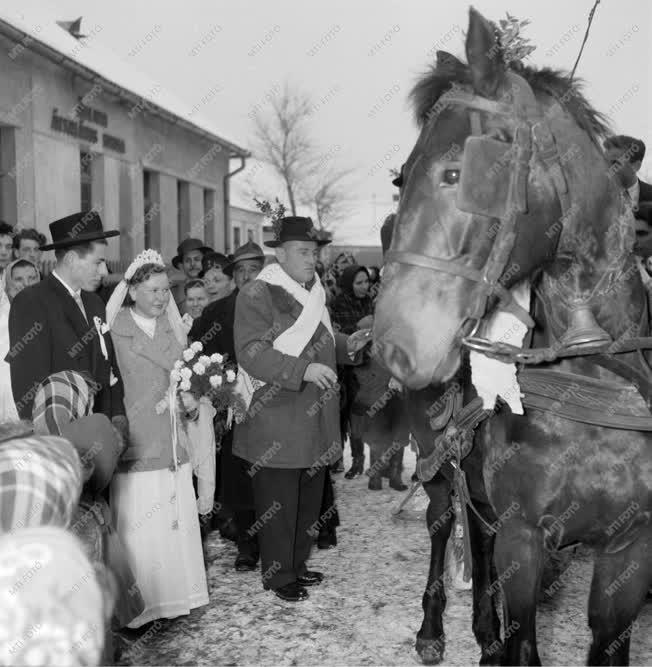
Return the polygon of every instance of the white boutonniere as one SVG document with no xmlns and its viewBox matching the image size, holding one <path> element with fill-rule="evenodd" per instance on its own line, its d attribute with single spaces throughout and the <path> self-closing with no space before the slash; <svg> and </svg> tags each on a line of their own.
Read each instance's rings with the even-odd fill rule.
<svg viewBox="0 0 652 667">
<path fill-rule="evenodd" d="M 104 337 L 104 334 L 109 331 L 109 326 L 104 322 L 103 322 L 99 316 L 94 316 L 93 321 L 99 338 L 101 350 L 104 357 L 108 362 L 108 351 Z"/>
</svg>

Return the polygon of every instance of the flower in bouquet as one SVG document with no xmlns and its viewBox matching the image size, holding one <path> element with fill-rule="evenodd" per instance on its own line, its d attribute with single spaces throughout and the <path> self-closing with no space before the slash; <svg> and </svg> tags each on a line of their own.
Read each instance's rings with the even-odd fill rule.
<svg viewBox="0 0 652 667">
<path fill-rule="evenodd" d="M 210 357 L 206 355 L 203 355 L 199 357 L 198 362 L 201 364 L 206 367 L 211 363 L 211 361 Z"/>
<path fill-rule="evenodd" d="M 191 382 L 188 380 L 183 380 L 180 384 L 179 386 L 181 390 L 186 391 L 190 391 L 191 389 Z"/>
<path fill-rule="evenodd" d="M 200 362 L 198 362 L 193 365 L 192 369 L 193 373 L 197 374 L 198 375 L 203 375 L 205 372 L 205 365 Z"/>
<path fill-rule="evenodd" d="M 190 349 L 197 353 L 203 351 L 203 345 L 200 341 L 195 341 L 190 345 Z"/>
<path fill-rule="evenodd" d="M 190 348 L 187 349 L 183 351 L 183 359 L 187 362 L 191 361 L 194 357 L 195 355 L 195 351 Z"/>
<path fill-rule="evenodd" d="M 210 356 L 210 362 L 213 363 L 222 363 L 224 359 L 222 354 L 216 353 L 215 353 Z"/>
<path fill-rule="evenodd" d="M 209 382 L 212 388 L 219 388 L 223 383 L 223 379 L 221 375 L 214 375 L 209 377 Z"/>
<path fill-rule="evenodd" d="M 226 379 L 228 383 L 230 383 L 234 382 L 236 378 L 236 374 L 232 369 L 228 369 L 226 372 Z"/>
</svg>

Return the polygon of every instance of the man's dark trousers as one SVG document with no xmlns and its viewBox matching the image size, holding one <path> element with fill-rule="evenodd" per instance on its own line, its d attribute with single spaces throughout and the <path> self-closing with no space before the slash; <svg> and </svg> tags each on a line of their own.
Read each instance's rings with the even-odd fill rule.
<svg viewBox="0 0 652 667">
<path fill-rule="evenodd" d="M 261 557 L 261 570 L 264 588 L 276 589 L 294 581 L 306 571 L 305 563 L 309 556 L 314 538 L 319 530 L 319 515 L 325 480 L 325 468 L 285 469 L 264 467 L 257 470 L 252 478 L 257 521 L 253 528 L 257 530 Z"/>
</svg>

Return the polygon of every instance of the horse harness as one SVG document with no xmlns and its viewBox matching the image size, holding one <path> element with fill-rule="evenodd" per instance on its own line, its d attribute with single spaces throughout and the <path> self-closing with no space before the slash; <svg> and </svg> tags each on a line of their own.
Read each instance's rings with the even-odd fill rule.
<svg viewBox="0 0 652 667">
<path fill-rule="evenodd" d="M 505 270 L 517 238 L 516 227 L 519 216 L 528 212 L 528 183 L 533 147 L 549 174 L 561 206 L 563 220 L 571 209 L 570 194 L 554 134 L 546 117 L 541 112 L 529 83 L 522 76 L 510 71 L 506 75 L 511 85 L 507 100 L 511 95 L 511 102 L 493 100 L 455 87 L 441 96 L 438 105 L 443 106 L 457 104 L 470 109 L 471 136 L 466 139 L 456 206 L 461 210 L 497 219 L 500 223 L 486 263 L 481 270 L 470 266 L 457 259 L 438 258 L 413 251 L 389 250 L 385 261 L 414 266 L 465 278 L 475 283 L 470 304 L 457 336 L 465 347 L 502 361 L 534 365 L 564 357 L 606 353 L 614 354 L 652 348 L 652 336 L 638 336 L 615 342 L 602 340 L 580 345 L 554 344 L 544 348 L 530 349 L 487 339 L 477 335 L 491 299 L 496 296 L 502 309 L 511 312 L 531 330 L 535 324 L 529 312 L 514 301 L 511 292 L 503 285 Z M 498 155 L 497 146 L 500 153 L 496 163 L 504 161 L 506 156 L 511 156 L 508 184 L 504 198 L 500 197 L 496 201 L 479 199 L 469 176 L 465 180 L 465 174 L 474 172 L 473 164 L 486 163 L 487 154 Z M 505 151 L 503 143 L 482 134 L 481 111 L 512 119 L 514 127 L 512 149 Z"/>
</svg>

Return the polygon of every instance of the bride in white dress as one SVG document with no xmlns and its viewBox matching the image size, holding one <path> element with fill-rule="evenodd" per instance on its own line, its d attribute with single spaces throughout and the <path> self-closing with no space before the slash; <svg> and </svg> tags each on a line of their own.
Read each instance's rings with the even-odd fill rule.
<svg viewBox="0 0 652 667">
<path fill-rule="evenodd" d="M 177 309 L 170 295 L 168 277 L 159 254 L 151 250 L 139 255 L 125 273 L 126 281 L 118 285 L 107 306 L 107 317 L 125 392 L 124 402 L 129 423 L 129 440 L 111 485 L 111 506 L 117 531 L 124 544 L 146 607 L 143 613 L 129 624 L 129 628 L 137 628 L 158 618 L 171 618 L 190 613 L 191 609 L 208 604 L 209 599 L 203 557 L 197 507 L 188 452 L 173 438 L 169 410 L 162 411 L 160 404 L 168 393 L 170 372 L 186 345 L 185 332 Z M 132 305 L 122 306 L 127 293 Z"/>
</svg>

